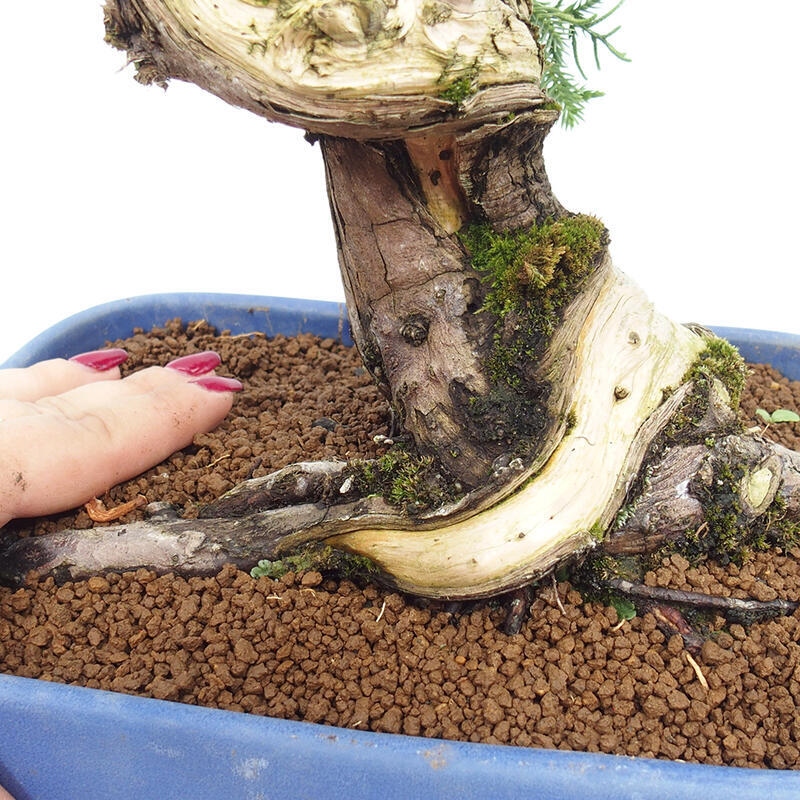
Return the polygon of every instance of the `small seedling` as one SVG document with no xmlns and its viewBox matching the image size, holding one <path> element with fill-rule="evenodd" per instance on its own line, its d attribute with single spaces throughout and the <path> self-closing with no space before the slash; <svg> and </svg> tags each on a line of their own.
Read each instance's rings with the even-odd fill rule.
<svg viewBox="0 0 800 800">
<path fill-rule="evenodd" d="M 800 422 L 800 415 L 793 411 L 786 409 L 779 409 L 769 412 L 762 408 L 756 409 L 756 415 L 760 417 L 767 425 L 779 423 L 789 423 Z"/>
<path fill-rule="evenodd" d="M 610 599 L 610 605 L 616 610 L 618 617 L 618 623 L 610 630 L 614 631 L 619 630 L 626 621 L 633 619 L 637 615 L 635 605 L 629 599 L 621 597 L 615 596 Z"/>
</svg>

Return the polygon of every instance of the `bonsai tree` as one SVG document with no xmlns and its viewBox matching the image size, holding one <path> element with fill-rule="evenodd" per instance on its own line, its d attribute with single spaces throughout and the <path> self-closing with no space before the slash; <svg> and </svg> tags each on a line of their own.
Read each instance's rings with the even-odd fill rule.
<svg viewBox="0 0 800 800">
<path fill-rule="evenodd" d="M 247 568 L 317 542 L 365 558 L 392 584 L 410 593 L 445 598 L 487 597 L 530 584 L 565 561 L 594 549 L 610 554 L 648 551 L 679 537 L 687 547 L 728 556 L 769 541 L 790 542 L 798 529 L 800 457 L 742 429 L 735 414 L 746 371 L 736 350 L 701 327 L 679 325 L 658 312 L 641 290 L 615 268 L 608 255 L 608 234 L 599 219 L 565 210 L 551 189 L 542 156 L 544 138 L 561 115 L 571 124 L 594 93 L 572 81 L 564 63 L 581 33 L 615 53 L 598 0 L 545 3 L 503 0 L 293 0 L 107 0 L 107 40 L 127 52 L 141 82 L 189 81 L 268 120 L 302 127 L 322 151 L 353 340 L 392 408 L 397 444 L 378 462 L 298 464 L 236 487 L 193 521 L 155 515 L 145 522 L 24 540 L 6 552 L 6 569 L 19 579 L 29 568 L 74 576 L 140 565 L 207 573 L 230 561 Z"/>
</svg>

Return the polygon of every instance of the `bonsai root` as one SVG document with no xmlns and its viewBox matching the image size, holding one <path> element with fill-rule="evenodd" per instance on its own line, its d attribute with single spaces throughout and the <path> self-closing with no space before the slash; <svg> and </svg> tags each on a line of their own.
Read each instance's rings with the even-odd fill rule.
<svg viewBox="0 0 800 800">
<path fill-rule="evenodd" d="M 705 612 L 713 611 L 722 615 L 729 621 L 747 625 L 770 618 L 792 614 L 799 607 L 800 603 L 779 599 L 769 601 L 747 600 L 737 598 L 711 595 L 690 591 L 677 590 L 648 586 L 621 579 L 608 579 L 605 583 L 608 589 L 637 601 L 646 607 L 678 606 L 686 610 Z M 674 618 L 670 622 L 683 634 L 680 621 Z"/>
<path fill-rule="evenodd" d="M 339 503 L 348 490 L 342 491 L 347 463 L 343 461 L 319 461 L 315 462 L 298 462 L 259 478 L 251 478 L 239 484 L 200 511 L 200 517 L 208 519 L 230 517 L 240 517 L 266 510 L 306 503 L 315 503 L 333 500 Z"/>
<path fill-rule="evenodd" d="M 531 588 L 527 586 L 516 589 L 509 596 L 509 601 L 506 616 L 503 627 L 503 631 L 508 635 L 513 635 L 520 632 L 529 615 L 532 596 Z"/>
<path fill-rule="evenodd" d="M 29 571 L 63 580 L 142 567 L 187 575 L 216 573 L 227 562 L 247 570 L 263 559 L 279 559 L 308 544 L 321 541 L 368 558 L 386 583 L 411 593 L 434 598 L 464 599 L 498 595 L 528 584 L 551 571 L 556 564 L 575 556 L 576 543 L 586 548 L 600 546 L 605 553 L 618 554 L 626 527 L 600 541 L 594 532 L 571 528 L 563 543 L 540 554 L 534 539 L 552 514 L 541 484 L 535 479 L 489 509 L 474 511 L 488 500 L 484 491 L 412 518 L 379 496 L 353 497 L 347 485 L 347 466 L 343 461 L 292 465 L 269 476 L 246 482 L 211 506 L 199 520 L 180 519 L 154 504 L 149 520 L 25 538 L 5 544 L 0 552 L 0 580 L 17 585 L 23 584 Z M 660 501 L 668 493 L 660 482 L 667 473 L 672 481 L 671 495 L 691 503 L 697 533 L 719 525 L 713 499 L 703 503 L 695 495 L 720 482 L 714 477 L 738 464 L 739 480 L 723 484 L 726 501 L 737 507 L 737 493 L 752 491 L 752 475 L 764 472 L 760 464 L 780 464 L 780 482 L 762 481 L 773 495 L 770 504 L 749 522 L 768 534 L 785 528 L 791 533 L 800 524 L 800 454 L 754 436 L 731 436 L 720 440 L 699 459 L 694 445 L 673 448 L 664 459 L 683 463 L 683 471 L 654 469 L 654 482 L 660 490 L 647 492 L 636 501 L 636 511 L 626 525 L 657 519 L 670 530 L 679 526 L 667 513 L 675 508 L 679 523 L 686 523 L 684 501 L 675 506 Z M 796 606 L 780 602 L 767 605 L 727 598 L 712 599 L 625 583 L 611 583 L 611 587 L 656 604 L 700 605 L 748 620 L 763 614 L 790 613 Z M 639 554 L 652 549 L 649 538 L 663 544 L 664 536 L 635 529 Z M 365 531 L 381 540 L 383 551 L 359 546 L 360 532 Z M 426 548 L 434 562 L 449 566 L 446 585 L 418 548 Z M 393 568 L 396 563 L 412 564 L 416 571 L 412 580 Z M 744 511 L 734 520 L 744 525 L 749 520 Z M 623 553 L 633 552 L 628 538 Z M 553 495 L 563 505 L 569 502 L 560 495 Z M 513 629 L 516 611 L 508 623 Z M 290 503 L 274 509 L 275 502 Z"/>
</svg>

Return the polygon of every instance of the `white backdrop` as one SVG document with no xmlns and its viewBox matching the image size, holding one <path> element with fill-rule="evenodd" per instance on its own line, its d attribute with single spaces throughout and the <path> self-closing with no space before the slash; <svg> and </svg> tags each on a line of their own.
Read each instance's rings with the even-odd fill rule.
<svg viewBox="0 0 800 800">
<path fill-rule="evenodd" d="M 44 1 L 6 4 L 0 29 L 0 86 L 3 108 L 0 130 L 0 362 L 48 325 L 87 307 L 122 297 L 168 291 L 221 291 L 342 300 L 319 152 L 307 144 L 298 131 L 265 122 L 184 84 L 173 83 L 168 91 L 137 85 L 123 55 L 104 44 L 100 2 Z M 615 42 L 633 58 L 630 65 L 604 58 L 602 72 L 590 75 L 590 84 L 607 94 L 589 104 L 584 123 L 572 131 L 556 130 L 545 145 L 548 170 L 558 198 L 570 209 L 599 215 L 610 229 L 615 263 L 635 278 L 665 312 L 677 320 L 800 332 L 797 312 L 798 262 L 796 243 L 800 165 L 797 152 L 795 36 L 800 26 L 800 4 L 795 0 L 760 0 L 755 19 L 752 2 L 734 0 L 628 0 L 616 16 L 622 27 Z"/>
</svg>

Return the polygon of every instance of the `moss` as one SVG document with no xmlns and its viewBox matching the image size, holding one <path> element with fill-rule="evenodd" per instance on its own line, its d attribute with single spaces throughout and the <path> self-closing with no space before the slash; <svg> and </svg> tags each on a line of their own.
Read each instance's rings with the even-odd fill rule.
<svg viewBox="0 0 800 800">
<path fill-rule="evenodd" d="M 717 436 L 735 432 L 742 427 L 738 421 L 734 421 L 728 428 L 716 430 L 713 436 L 703 435 L 699 439 L 697 431 L 709 408 L 709 401 L 715 382 L 719 382 L 728 393 L 731 410 L 737 411 L 749 370 L 737 348 L 725 340 L 717 337 L 712 337 L 684 376 L 683 383 L 692 382 L 693 389 L 674 414 L 654 446 L 659 449 L 676 444 L 686 445 L 701 441 L 711 448 Z M 674 391 L 669 387 L 663 391 L 665 398 Z"/>
<path fill-rule="evenodd" d="M 457 386 L 452 387 L 453 397 L 464 413 L 461 421 L 474 440 L 497 446 L 504 452 L 525 458 L 548 424 L 548 405 L 551 386 L 537 374 L 538 360 L 561 321 L 562 312 L 578 291 L 581 283 L 596 265 L 607 242 L 607 231 L 598 219 L 584 215 L 577 215 L 518 230 L 497 232 L 487 224 L 472 224 L 460 230 L 460 237 L 470 256 L 472 264 L 484 282 L 483 301 L 477 313 L 491 313 L 495 318 L 491 348 L 485 362 L 491 385 L 489 391 L 477 397 Z M 568 426 L 575 424 L 574 412 L 565 420 Z"/>
<path fill-rule="evenodd" d="M 494 384 L 484 396 L 470 396 L 467 402 L 458 404 L 464 409 L 463 424 L 469 428 L 471 439 L 481 442 L 502 444 L 506 453 L 513 442 L 518 445 L 510 449 L 518 456 L 524 456 L 527 439 L 538 435 L 545 426 L 547 419 L 546 401 L 551 387 L 546 383 L 536 384 L 529 382 L 523 390 L 500 380 Z"/>
<path fill-rule="evenodd" d="M 732 468 L 725 464 L 716 470 L 710 488 L 703 486 L 692 486 L 691 491 L 702 502 L 706 524 L 697 530 L 688 532 L 676 542 L 672 549 L 679 552 L 692 562 L 707 555 L 724 564 L 732 562 L 741 564 L 749 551 L 747 529 L 743 519 L 739 488 L 744 472 L 742 467 Z"/>
<path fill-rule="evenodd" d="M 451 103 L 457 108 L 476 92 L 478 88 L 479 65 L 477 59 L 470 64 L 455 54 L 445 66 L 437 81 L 441 88 L 438 97 Z"/>
<path fill-rule="evenodd" d="M 709 559 L 721 565 L 745 563 L 754 553 L 778 547 L 786 551 L 800 544 L 800 523 L 789 518 L 785 499 L 779 493 L 766 510 L 754 520 L 745 514 L 741 504 L 741 484 L 745 474 L 745 466 L 718 464 L 710 484 L 699 481 L 688 489 L 703 504 L 705 520 L 701 526 L 649 553 L 615 556 L 598 547 L 570 569 L 569 579 L 586 597 L 608 603 L 610 599 L 606 584 L 609 579 L 620 578 L 642 583 L 646 573 L 658 567 L 665 559 L 677 552 L 695 566 Z M 627 511 L 623 508 L 613 528 L 619 524 Z M 691 618 L 694 623 L 702 623 L 702 616 Z"/>
<path fill-rule="evenodd" d="M 709 339 L 705 349 L 701 352 L 686 377 L 700 387 L 707 389 L 704 393 L 707 397 L 710 380 L 715 378 L 719 380 L 729 393 L 731 401 L 731 406 L 734 410 L 738 409 L 742 393 L 746 383 L 749 371 L 743 358 L 736 347 L 724 339 L 717 337 Z"/>
<path fill-rule="evenodd" d="M 568 567 L 564 579 L 569 581 L 582 595 L 584 602 L 598 602 L 606 605 L 611 604 L 613 594 L 608 589 L 607 582 L 612 579 L 622 578 L 636 582 L 640 581 L 642 576 L 641 567 L 638 558 L 624 557 L 616 558 L 604 552 L 601 547 L 589 552 L 587 556 Z"/>
<path fill-rule="evenodd" d="M 401 508 L 411 516 L 439 506 L 457 497 L 457 491 L 449 477 L 436 467 L 433 457 L 412 455 L 400 445 L 396 445 L 385 454 L 374 461 L 353 461 L 351 474 L 356 487 L 363 495 L 380 495 L 390 504 Z"/>
<path fill-rule="evenodd" d="M 705 522 L 698 530 L 690 531 L 669 547 L 671 552 L 677 551 L 694 563 L 707 556 L 723 564 L 731 563 L 742 564 L 753 552 L 762 551 L 774 547 L 790 548 L 800 543 L 800 524 L 786 519 L 786 502 L 779 494 L 764 512 L 754 519 L 745 516 L 741 503 L 741 484 L 745 474 L 745 466 L 717 465 L 710 486 L 700 484 L 690 486 L 690 490 L 703 503 Z"/>
<path fill-rule="evenodd" d="M 640 557 L 643 570 L 657 564 L 665 557 L 677 552 L 694 564 L 708 557 L 724 565 L 730 563 L 742 564 L 753 552 L 777 546 L 788 548 L 800 544 L 800 524 L 786 520 L 785 502 L 779 495 L 764 513 L 753 520 L 746 514 L 741 504 L 741 486 L 747 469 L 744 464 L 731 466 L 717 461 L 711 482 L 699 475 L 689 486 L 689 492 L 701 502 L 704 512 L 704 525 L 692 530 L 649 555 Z M 644 466 L 629 490 L 628 500 L 618 513 L 612 530 L 623 525 L 649 487 L 651 468 L 670 447 L 702 444 L 711 449 L 720 437 L 739 432 L 743 426 L 734 414 L 729 424 L 720 426 L 710 433 L 700 425 L 709 410 L 709 396 L 718 389 L 714 384 L 718 382 L 727 391 L 732 409 L 737 410 L 748 374 L 747 365 L 737 349 L 727 341 L 713 336 L 686 373 L 682 382 L 692 382 L 693 388 L 660 435 L 652 442 L 644 459 Z M 665 400 L 674 390 L 669 386 L 664 392 Z"/>
<path fill-rule="evenodd" d="M 593 540 L 597 543 L 602 542 L 605 537 L 606 527 L 599 519 L 590 527 L 589 533 Z"/>
<path fill-rule="evenodd" d="M 800 544 L 800 523 L 791 519 L 787 519 L 788 510 L 786 500 L 778 493 L 775 498 L 762 516 L 763 527 L 756 544 L 759 549 L 766 549 L 771 546 L 777 546 L 787 550 Z"/>
<path fill-rule="evenodd" d="M 470 225 L 461 231 L 461 238 L 470 254 L 474 268 L 482 275 L 487 288 L 483 308 L 498 317 L 493 350 L 489 363 L 490 374 L 493 380 L 517 387 L 523 383 L 525 365 L 541 351 L 559 324 L 561 312 L 574 295 L 580 282 L 591 272 L 608 241 L 606 229 L 597 218 L 586 215 L 576 215 L 524 229 L 507 232 L 496 232 L 487 224 Z"/>
<path fill-rule="evenodd" d="M 453 81 L 444 89 L 439 93 L 439 97 L 457 106 L 459 106 L 470 96 L 474 93 L 473 77 L 467 75 Z"/>
<path fill-rule="evenodd" d="M 266 577 L 274 579 L 280 578 L 289 572 L 297 572 L 316 571 L 351 578 L 378 574 L 379 570 L 373 562 L 366 557 L 345 552 L 321 543 L 314 543 L 306 546 L 299 551 L 276 560 L 262 559 L 251 569 L 250 574 L 253 578 Z"/>
</svg>

